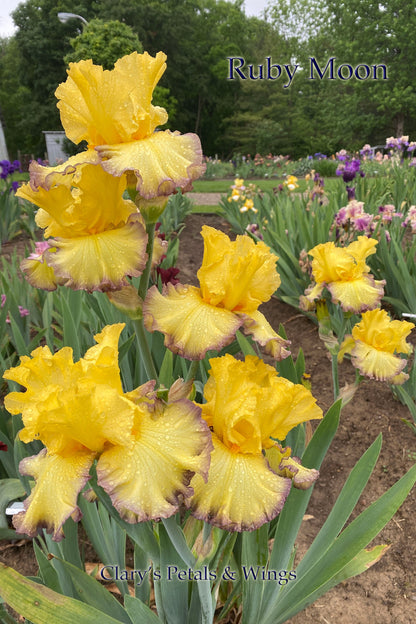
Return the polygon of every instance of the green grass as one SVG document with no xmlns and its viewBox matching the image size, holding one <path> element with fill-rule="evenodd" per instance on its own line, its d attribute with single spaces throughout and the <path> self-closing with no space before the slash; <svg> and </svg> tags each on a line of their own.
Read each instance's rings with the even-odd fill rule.
<svg viewBox="0 0 416 624">
<path fill-rule="evenodd" d="M 218 210 L 219 209 L 218 205 L 194 205 L 193 209 L 192 210 L 192 214 L 215 214 Z"/>
<path fill-rule="evenodd" d="M 228 193 L 231 187 L 234 183 L 234 179 L 224 179 L 220 180 L 197 180 L 193 182 L 193 188 L 194 192 L 203 193 L 215 192 L 218 193 Z M 276 187 L 283 181 L 274 179 L 270 180 L 266 179 L 254 179 L 250 180 L 245 180 L 245 184 L 253 183 L 263 191 L 272 191 Z M 305 181 L 299 181 L 303 184 Z"/>
<path fill-rule="evenodd" d="M 230 190 L 231 185 L 234 183 L 234 179 L 210 180 L 200 180 L 193 181 L 193 191 L 199 193 L 222 193 L 227 194 Z M 273 192 L 273 189 L 283 182 L 283 180 L 269 179 L 248 179 L 244 181 L 247 187 L 251 182 L 264 191 Z M 337 177 L 332 178 L 324 178 L 325 188 L 328 191 L 332 190 L 340 183 L 340 179 Z M 298 179 L 299 188 L 296 192 L 305 192 L 307 185 L 306 181 L 303 179 Z"/>
</svg>

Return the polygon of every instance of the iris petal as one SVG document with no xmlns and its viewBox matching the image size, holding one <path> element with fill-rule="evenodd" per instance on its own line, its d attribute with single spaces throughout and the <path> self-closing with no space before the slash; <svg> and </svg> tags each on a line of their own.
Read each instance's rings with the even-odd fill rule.
<svg viewBox="0 0 416 624">
<path fill-rule="evenodd" d="M 290 346 L 290 341 L 284 339 L 275 332 L 262 313 L 258 311 L 258 310 L 248 315 L 244 315 L 244 332 L 247 334 L 252 335 L 254 340 L 262 346 L 267 354 L 271 356 L 276 360 L 282 360 L 290 355 L 290 351 L 286 348 Z"/>
<path fill-rule="evenodd" d="M 46 252 L 47 262 L 53 268 L 57 277 L 65 281 L 65 285 L 75 289 L 83 289 L 88 291 L 99 290 L 115 290 L 127 284 L 125 275 L 139 276 L 143 270 L 146 263 L 147 256 L 145 252 L 147 240 L 147 236 L 142 222 L 139 215 L 132 214 L 127 223 L 119 227 L 88 236 L 82 236 L 75 238 L 57 238 L 52 240 L 50 244 L 56 247 L 56 252 Z"/>
<path fill-rule="evenodd" d="M 139 141 L 98 145 L 96 149 L 101 159 L 103 168 L 109 173 L 115 176 L 121 176 L 124 172 L 133 170 L 137 177 L 137 190 L 142 198 L 149 199 L 172 194 L 178 187 L 188 190 L 191 186 L 192 181 L 199 177 L 204 171 L 206 166 L 202 164 L 202 153 L 199 140 L 196 134 L 187 134 L 181 135 L 177 132 L 171 132 L 167 130 L 155 133 Z"/>
<path fill-rule="evenodd" d="M 181 501 L 192 493 L 189 483 L 194 473 L 199 472 L 205 477 L 208 470 L 211 446 L 209 429 L 200 418 L 200 410 L 188 400 L 182 400 L 167 406 L 162 413 L 154 414 L 142 409 L 137 421 L 137 432 L 133 444 L 128 447 L 113 447 L 102 454 L 97 465 L 98 482 L 109 494 L 115 507 L 124 519 L 130 522 L 142 521 L 170 516 L 176 512 Z"/>
<path fill-rule="evenodd" d="M 214 451 L 211 456 L 211 465 L 206 485 L 200 476 L 195 476 L 191 483 L 195 493 L 189 502 L 193 515 L 218 527 L 230 531 L 254 530 L 266 522 L 271 521 L 281 510 L 292 485 L 290 479 L 283 478 L 277 475 L 270 469 L 267 461 L 262 455 L 242 454 L 233 452 L 220 442 L 218 438 L 213 434 Z"/>
<path fill-rule="evenodd" d="M 30 536 L 34 537 L 41 528 L 46 528 L 48 533 L 53 533 L 53 540 L 58 541 L 64 538 L 62 526 L 71 515 L 76 522 L 80 518 L 81 513 L 77 505 L 77 497 L 89 477 L 89 470 L 95 455 L 89 451 L 81 452 L 68 456 L 52 455 L 48 454 L 45 448 L 38 455 L 26 458 L 21 461 L 19 468 L 22 474 L 33 476 L 36 480 L 36 484 L 25 504 L 26 511 L 15 516 L 13 522 L 18 533 L 24 533 Z"/>
<path fill-rule="evenodd" d="M 190 359 L 202 359 L 208 350 L 219 350 L 231 342 L 237 330 L 243 321 L 230 311 L 221 308 L 217 308 L 204 302 L 197 287 L 167 284 L 162 295 L 155 286 L 149 290 L 143 308 L 145 328 L 149 331 L 161 331 L 165 336 L 165 345 L 174 352 Z"/>
<path fill-rule="evenodd" d="M 332 296 L 334 302 L 340 302 L 342 306 L 343 310 L 360 313 L 378 306 L 384 294 L 384 281 L 378 281 L 374 280 L 373 276 L 368 274 L 364 274 L 357 279 L 344 282 L 334 282 L 328 285 L 328 289 Z"/>
<path fill-rule="evenodd" d="M 290 456 L 291 449 L 288 447 L 284 449 L 277 444 L 266 450 L 266 457 L 272 469 L 281 476 L 292 479 L 294 487 L 298 489 L 307 489 L 319 478 L 319 471 L 315 469 L 310 469 L 302 466 L 300 459 Z"/>
</svg>

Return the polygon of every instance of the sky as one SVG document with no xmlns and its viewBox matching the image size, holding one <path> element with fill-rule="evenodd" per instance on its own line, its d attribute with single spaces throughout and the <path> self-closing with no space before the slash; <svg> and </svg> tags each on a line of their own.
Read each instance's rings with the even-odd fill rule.
<svg viewBox="0 0 416 624">
<path fill-rule="evenodd" d="M 10 14 L 23 0 L 0 0 L 0 37 L 4 37 L 11 36 L 14 31 L 14 25 Z M 269 2 L 269 0 L 245 0 L 246 14 L 250 16 L 260 16 L 263 10 Z"/>
</svg>

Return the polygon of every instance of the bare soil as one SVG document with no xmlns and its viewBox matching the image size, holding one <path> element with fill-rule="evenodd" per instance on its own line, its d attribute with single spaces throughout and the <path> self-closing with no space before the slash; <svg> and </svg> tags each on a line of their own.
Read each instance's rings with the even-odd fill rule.
<svg viewBox="0 0 416 624">
<path fill-rule="evenodd" d="M 410 418 L 407 409 L 396 400 L 387 384 L 369 381 L 362 384 L 351 402 L 343 409 L 338 432 L 322 466 L 298 540 L 298 559 L 304 554 L 328 515 L 349 473 L 358 459 L 381 432 L 383 436 L 383 447 L 375 470 L 357 506 L 353 518 L 379 497 L 403 475 L 414 463 L 416 458 L 416 437 L 402 419 Z M 416 505 L 414 493 L 411 493 L 393 519 L 375 540 L 374 544 L 389 544 L 389 548 L 381 560 L 363 574 L 339 585 L 301 613 L 290 620 L 292 624 L 414 624 L 416 620 Z M 322 409 L 326 411 L 332 403 L 331 365 L 325 350 L 318 337 L 317 326 L 293 309 L 274 298 L 260 308 L 275 329 L 282 323 L 292 344 L 292 352 L 296 355 L 300 346 L 305 354 L 307 373 L 311 375 L 312 391 Z M 229 232 L 229 225 L 214 215 L 191 215 L 182 234 L 178 266 L 182 283 L 196 283 L 196 274 L 202 259 L 201 227 L 205 223 Z M 37 572 L 30 541 L 22 540 L 16 543 L 0 542 L 0 560 L 28 576 Z M 354 375 L 351 363 L 345 362 L 340 369 L 341 384 L 352 382 Z"/>
<path fill-rule="evenodd" d="M 303 522 L 297 543 L 298 561 L 308 548 L 327 517 L 350 471 L 361 456 L 381 432 L 383 437 L 383 446 L 374 472 L 353 514 L 354 518 L 388 489 L 416 462 L 416 437 L 402 419 L 410 419 L 407 409 L 396 400 L 387 384 L 369 380 L 362 384 L 349 404 L 342 410 L 340 426 L 322 466 L 307 512 L 308 519 Z M 416 620 L 416 504 L 413 490 L 391 521 L 371 545 L 386 544 L 391 546 L 381 560 L 363 574 L 340 584 L 302 612 L 290 620 L 292 624 L 414 624 Z M 300 346 L 305 352 L 306 372 L 311 375 L 312 392 L 325 413 L 333 401 L 331 374 L 331 363 L 318 336 L 317 325 L 292 308 L 274 298 L 260 309 L 276 330 L 281 322 L 291 342 L 292 353 L 297 354 Z M 197 284 L 196 273 L 202 261 L 203 248 L 200 230 L 204 223 L 229 233 L 229 225 L 218 217 L 209 215 L 191 215 L 188 219 L 181 241 L 179 260 L 181 282 Z M 354 381 L 354 372 L 350 361 L 340 365 L 340 386 Z"/>
</svg>

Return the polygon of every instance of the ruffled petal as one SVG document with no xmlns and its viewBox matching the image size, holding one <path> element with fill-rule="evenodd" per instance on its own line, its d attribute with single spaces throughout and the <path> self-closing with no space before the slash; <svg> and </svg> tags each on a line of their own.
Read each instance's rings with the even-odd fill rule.
<svg viewBox="0 0 416 624">
<path fill-rule="evenodd" d="M 351 353 L 351 352 L 355 345 L 355 341 L 352 335 L 347 335 L 343 341 L 340 346 L 339 351 L 337 356 L 338 362 L 342 362 L 344 357 L 346 353 Z"/>
<path fill-rule="evenodd" d="M 102 331 L 94 336 L 94 338 L 97 344 L 89 348 L 80 362 L 83 373 L 94 377 L 95 384 L 106 384 L 112 387 L 122 394 L 122 387 L 118 362 L 118 344 L 121 333 L 125 326 L 124 322 L 106 326 Z"/>
<path fill-rule="evenodd" d="M 324 283 L 312 283 L 305 291 L 304 295 L 300 297 L 300 308 L 305 311 L 312 311 L 315 307 L 313 302 L 320 298 L 324 289 Z"/>
<path fill-rule="evenodd" d="M 113 447 L 102 454 L 97 465 L 98 482 L 110 496 L 114 506 L 123 518 L 129 522 L 136 522 L 169 517 L 177 511 L 182 499 L 190 496 L 192 489 L 188 486 L 194 473 L 201 473 L 206 479 L 212 447 L 208 428 L 200 417 L 200 409 L 187 400 L 181 400 L 167 406 L 163 412 L 153 414 L 144 409 L 137 419 L 137 432 L 135 442 L 129 447 Z"/>
<path fill-rule="evenodd" d="M 51 291 L 55 290 L 60 281 L 56 276 L 52 267 L 51 267 L 44 261 L 34 259 L 26 258 L 21 262 L 20 267 L 29 283 L 36 288 L 40 288 L 44 290 Z"/>
<path fill-rule="evenodd" d="M 249 335 L 252 335 L 254 340 L 264 347 L 265 352 L 271 356 L 276 360 L 282 360 L 291 355 L 291 353 L 288 348 L 292 342 L 284 339 L 275 332 L 262 313 L 258 311 L 258 310 L 248 315 L 242 315 L 244 319 L 244 332 Z"/>
<path fill-rule="evenodd" d="M 77 505 L 77 497 L 89 478 L 89 470 L 96 454 L 88 452 L 79 452 L 66 457 L 58 455 L 48 454 L 45 448 L 38 455 L 26 458 L 21 461 L 19 468 L 21 473 L 35 478 L 36 484 L 29 497 L 24 503 L 26 511 L 13 517 L 13 523 L 18 533 L 23 533 L 33 537 L 44 527 L 48 533 L 53 533 L 53 539 L 58 542 L 64 537 L 62 526 L 71 515 L 76 522 L 81 518 L 81 512 Z"/>
<path fill-rule="evenodd" d="M 31 161 L 29 166 L 30 180 L 30 185 L 35 192 L 41 187 L 47 190 L 51 189 L 54 185 L 64 185 L 70 188 L 73 183 L 75 174 L 79 173 L 79 168 L 86 164 L 99 165 L 99 157 L 97 153 L 94 149 L 89 149 L 72 156 L 63 163 L 54 167 L 44 166 L 35 161 Z"/>
<path fill-rule="evenodd" d="M 90 379 L 81 379 L 76 386 L 69 389 L 72 398 L 68 399 L 68 389 L 56 389 L 49 385 L 48 393 L 41 397 L 36 405 L 38 412 L 38 418 L 29 420 L 24 413 L 23 418 L 26 426 L 20 435 L 23 442 L 30 433 L 32 439 L 40 439 L 51 453 L 68 454 L 85 448 L 95 452 L 102 452 L 108 443 L 116 445 L 125 445 L 131 442 L 131 430 L 134 418 L 134 404 L 107 385 L 96 384 L 93 374 Z"/>
<path fill-rule="evenodd" d="M 376 281 L 371 274 L 364 274 L 357 279 L 343 282 L 333 282 L 327 285 L 327 287 L 335 303 L 339 302 L 343 310 L 347 312 L 360 313 L 378 307 L 384 294 L 384 287 L 385 281 Z"/>
<path fill-rule="evenodd" d="M 198 178 L 205 170 L 205 166 L 202 162 L 202 151 L 199 138 L 194 134 L 179 135 L 181 133 L 166 130 L 155 133 L 139 141 L 102 145 L 98 145 L 96 149 L 102 161 L 102 167 L 109 173 L 117 177 L 132 169 L 137 177 L 137 190 L 142 197 L 146 199 L 172 194 L 178 187 L 190 191 L 192 181 Z"/>
<path fill-rule="evenodd" d="M 75 289 L 81 289 L 89 291 L 98 290 L 104 291 L 117 289 L 127 284 L 126 276 L 139 276 L 145 267 L 147 256 L 146 252 L 147 236 L 140 216 L 133 214 L 125 225 L 92 235 L 65 239 L 59 238 L 52 240 L 51 244 L 58 250 L 54 253 L 46 252 L 47 262 L 54 270 L 57 277 L 65 280 L 65 285 Z"/>
<path fill-rule="evenodd" d="M 298 489 L 307 489 L 316 482 L 319 476 L 319 471 L 315 469 L 310 469 L 302 466 L 299 458 L 290 456 L 291 450 L 289 447 L 283 448 L 277 444 L 266 451 L 266 457 L 273 471 L 281 476 L 292 479 L 294 487 Z"/>
<path fill-rule="evenodd" d="M 70 235 L 73 233 L 73 228 L 77 218 L 72 214 L 71 208 L 73 203 L 73 198 L 71 193 L 71 189 L 64 185 L 57 186 L 49 190 L 42 188 L 34 191 L 29 183 L 27 183 L 19 188 L 15 195 L 21 198 L 29 201 L 40 208 L 37 213 L 35 220 L 37 225 L 45 230 L 45 237 L 55 236 Z"/>
<path fill-rule="evenodd" d="M 191 483 L 195 493 L 188 503 L 194 516 L 220 528 L 230 531 L 253 530 L 272 520 L 281 511 L 291 486 L 291 481 L 275 474 L 270 468 L 266 459 L 260 454 L 247 454 L 235 453 L 222 444 L 213 433 L 214 450 L 211 456 L 211 465 L 206 485 L 200 476 L 195 476 Z"/>
<path fill-rule="evenodd" d="M 280 285 L 280 277 L 276 269 L 276 263 L 278 259 L 262 241 L 255 243 L 249 236 L 237 236 L 236 241 L 231 241 L 227 235 L 211 227 L 204 225 L 201 232 L 204 239 L 204 255 L 202 265 L 197 274 L 200 284 L 202 295 L 206 302 L 235 312 L 243 312 L 250 314 L 255 311 L 262 302 L 267 302 Z"/>
<path fill-rule="evenodd" d="M 361 374 L 381 381 L 388 381 L 399 375 L 407 363 L 407 360 L 386 351 L 380 351 L 369 345 L 360 341 L 356 341 L 355 346 L 351 353 L 353 365 L 358 368 Z"/>
<path fill-rule="evenodd" d="M 135 52 L 117 61 L 113 70 L 106 70 L 89 60 L 71 63 L 66 82 L 59 85 L 55 93 L 60 111 L 62 124 L 68 137 L 76 143 L 86 139 L 90 145 L 113 144 L 142 138 L 152 133 L 157 126 L 166 122 L 167 116 L 165 109 L 151 105 L 153 90 L 166 68 L 166 55 L 160 51 L 154 58 L 145 51 L 142 55 Z"/>
<path fill-rule="evenodd" d="M 243 321 L 230 311 L 215 307 L 204 302 L 198 288 L 189 286 L 167 284 L 162 295 L 155 286 L 149 289 L 143 308 L 144 322 L 146 329 L 151 332 L 157 330 L 165 335 L 165 345 L 174 352 L 189 359 L 203 359 L 208 350 L 219 350 L 231 342 Z"/>
</svg>

